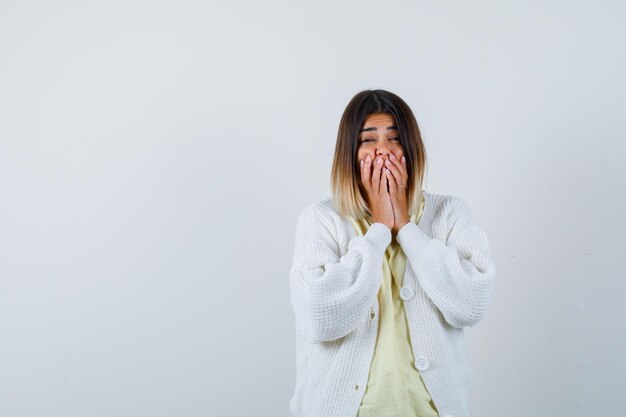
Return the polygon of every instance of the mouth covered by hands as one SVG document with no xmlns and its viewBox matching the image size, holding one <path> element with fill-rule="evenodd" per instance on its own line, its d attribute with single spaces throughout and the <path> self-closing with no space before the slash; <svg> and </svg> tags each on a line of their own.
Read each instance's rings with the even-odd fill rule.
<svg viewBox="0 0 626 417">
<path fill-rule="evenodd" d="M 399 161 L 391 152 L 386 160 L 380 155 L 372 162 L 369 155 L 360 162 L 361 178 L 368 195 L 368 203 L 372 216 L 372 222 L 379 222 L 387 225 L 394 235 L 410 221 L 406 189 L 408 178 L 406 167 L 406 160 L 403 155 Z"/>
</svg>

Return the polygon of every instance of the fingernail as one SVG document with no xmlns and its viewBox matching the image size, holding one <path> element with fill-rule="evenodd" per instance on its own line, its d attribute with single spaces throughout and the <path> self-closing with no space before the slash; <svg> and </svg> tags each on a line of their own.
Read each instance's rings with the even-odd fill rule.
<svg viewBox="0 0 626 417">
<path fill-rule="evenodd" d="M 405 162 L 405 158 L 406 157 L 402 156 L 401 161 L 404 162 Z"/>
<path fill-rule="evenodd" d="M 390 156 L 391 159 L 395 160 L 396 159 L 394 155 L 392 153 Z"/>
<path fill-rule="evenodd" d="M 362 167 L 364 163 L 364 161 L 362 160 L 360 160 L 360 166 Z"/>
<path fill-rule="evenodd" d="M 367 155 L 366 160 L 368 162 L 370 162 L 371 158 L 370 155 Z"/>
</svg>

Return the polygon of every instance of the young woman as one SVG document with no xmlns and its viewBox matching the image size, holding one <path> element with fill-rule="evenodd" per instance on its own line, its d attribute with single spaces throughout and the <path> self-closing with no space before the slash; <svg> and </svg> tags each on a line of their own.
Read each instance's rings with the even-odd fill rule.
<svg viewBox="0 0 626 417">
<path fill-rule="evenodd" d="M 486 235 L 475 222 L 472 211 L 460 197 L 421 190 L 426 160 L 425 151 L 416 120 L 408 105 L 395 94 L 382 90 L 367 90 L 359 93 L 350 101 L 340 122 L 331 178 L 333 196 L 305 207 L 297 220 L 294 257 L 289 277 L 290 294 L 296 322 L 296 388 L 289 404 L 292 417 L 469 417 L 469 396 L 473 381 L 471 364 L 464 336 L 464 328 L 475 325 L 485 316 L 494 287 L 495 269 Z"/>
</svg>

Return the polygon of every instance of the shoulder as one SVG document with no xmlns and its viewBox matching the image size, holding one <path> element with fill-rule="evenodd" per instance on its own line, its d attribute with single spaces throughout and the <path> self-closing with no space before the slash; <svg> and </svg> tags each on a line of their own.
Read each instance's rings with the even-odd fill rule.
<svg viewBox="0 0 626 417">
<path fill-rule="evenodd" d="M 461 235 L 476 228 L 474 212 L 465 199 L 459 196 L 450 194 L 425 193 L 426 200 L 430 199 L 431 214 L 433 218 L 433 222 L 442 226 L 448 237 L 450 234 Z"/>
<path fill-rule="evenodd" d="M 427 208 L 437 217 L 445 216 L 450 219 L 460 214 L 467 213 L 471 213 L 471 209 L 464 199 L 456 195 L 439 193 L 435 193 L 424 191 L 423 192 Z"/>
<path fill-rule="evenodd" d="M 332 199 L 333 198 L 328 197 L 308 204 L 303 207 L 300 211 L 299 217 L 308 216 L 315 216 L 324 215 L 329 216 L 336 212 Z"/>
<path fill-rule="evenodd" d="M 304 206 L 300 211 L 298 218 L 298 225 L 301 227 L 314 227 L 318 228 L 320 227 L 331 230 L 336 228 L 336 221 L 339 214 L 335 207 L 332 197 L 328 197 L 323 199 L 312 202 Z"/>
</svg>

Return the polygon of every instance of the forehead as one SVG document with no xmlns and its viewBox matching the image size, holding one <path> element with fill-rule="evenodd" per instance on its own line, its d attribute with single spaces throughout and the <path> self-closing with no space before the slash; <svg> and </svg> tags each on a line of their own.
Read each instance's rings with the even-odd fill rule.
<svg viewBox="0 0 626 417">
<path fill-rule="evenodd" d="M 392 115 L 388 113 L 374 113 L 376 114 L 371 114 L 367 116 L 364 122 L 364 127 L 376 125 L 382 125 L 386 126 L 393 125 L 395 121 Z"/>
</svg>

